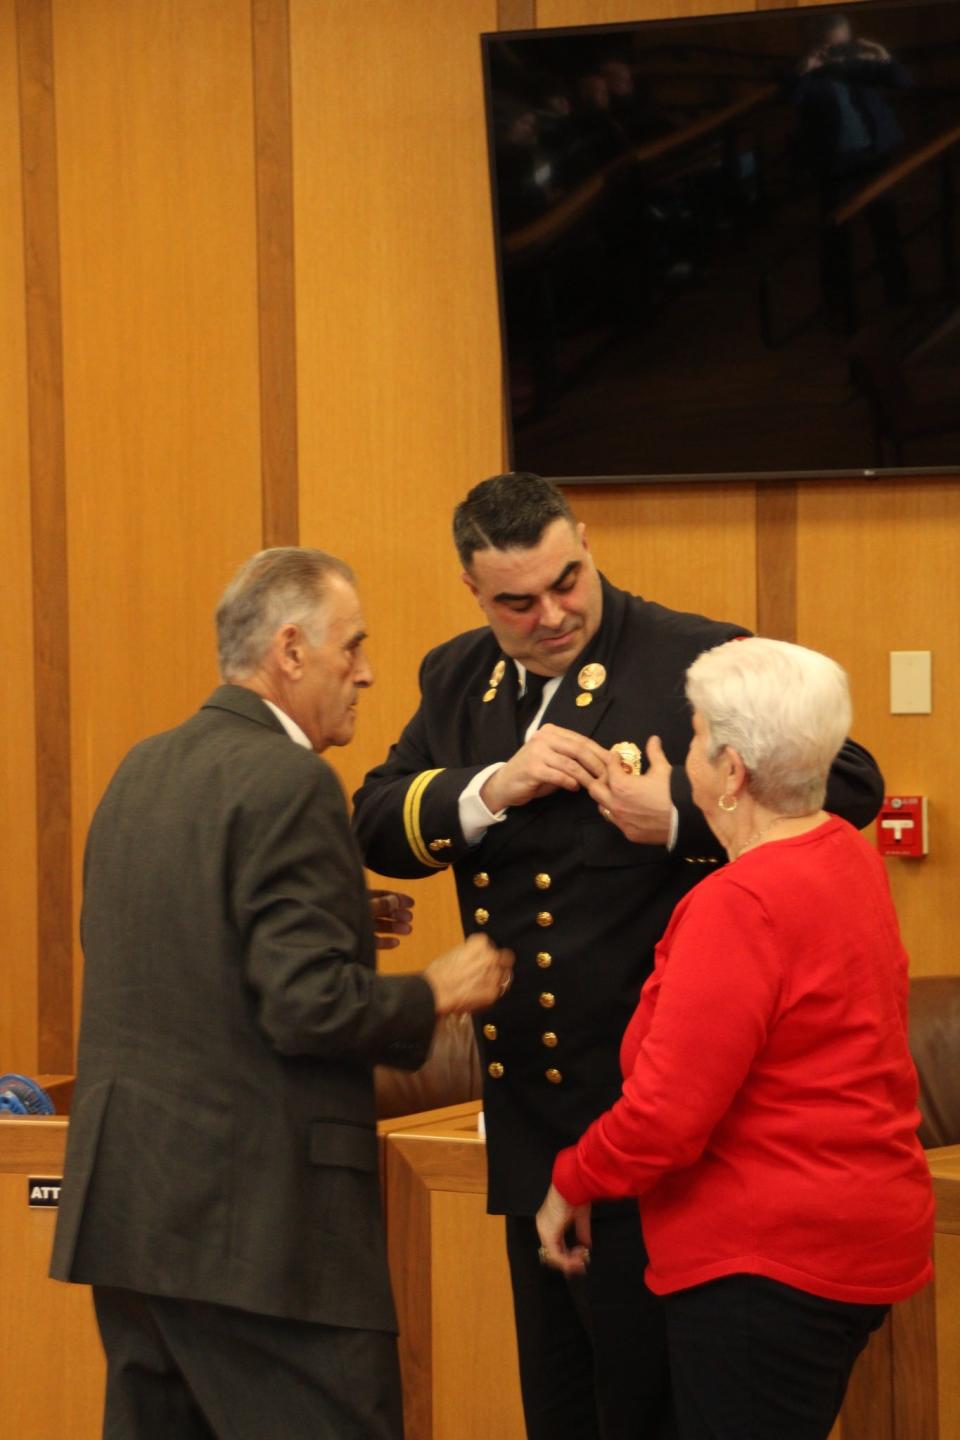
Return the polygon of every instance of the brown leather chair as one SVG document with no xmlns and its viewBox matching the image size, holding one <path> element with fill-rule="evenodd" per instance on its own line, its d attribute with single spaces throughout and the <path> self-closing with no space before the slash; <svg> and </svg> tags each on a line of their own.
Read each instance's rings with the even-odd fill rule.
<svg viewBox="0 0 960 1440">
<path fill-rule="evenodd" d="M 375 1077 L 378 1118 L 387 1119 L 453 1105 L 480 1098 L 482 1086 L 479 1059 L 470 1016 L 447 1016 L 438 1023 L 429 1057 L 418 1071 L 412 1072 L 377 1066 Z"/>
<path fill-rule="evenodd" d="M 923 1119 L 918 1135 L 925 1149 L 960 1144 L 960 975 L 914 977 L 910 984 L 909 1045 L 918 1071 L 920 1086 L 919 1105 Z"/>
</svg>

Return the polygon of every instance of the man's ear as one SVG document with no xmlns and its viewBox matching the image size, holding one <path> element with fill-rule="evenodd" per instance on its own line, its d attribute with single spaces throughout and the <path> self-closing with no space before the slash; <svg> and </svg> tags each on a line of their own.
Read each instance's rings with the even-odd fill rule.
<svg viewBox="0 0 960 1440">
<path fill-rule="evenodd" d="M 281 668 L 289 678 L 299 678 L 303 664 L 303 638 L 299 626 L 292 624 L 287 624 L 277 631 L 274 640 L 274 652 Z"/>
<path fill-rule="evenodd" d="M 479 589 L 467 570 L 461 571 L 461 580 L 466 586 L 479 604 Z"/>
</svg>

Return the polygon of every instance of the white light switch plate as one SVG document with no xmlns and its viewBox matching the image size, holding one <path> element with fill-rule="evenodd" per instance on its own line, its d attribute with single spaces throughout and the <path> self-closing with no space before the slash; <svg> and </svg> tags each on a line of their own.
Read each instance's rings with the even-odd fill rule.
<svg viewBox="0 0 960 1440">
<path fill-rule="evenodd" d="M 932 712 L 932 657 L 930 651 L 892 651 L 890 655 L 890 714 L 928 714 Z"/>
</svg>

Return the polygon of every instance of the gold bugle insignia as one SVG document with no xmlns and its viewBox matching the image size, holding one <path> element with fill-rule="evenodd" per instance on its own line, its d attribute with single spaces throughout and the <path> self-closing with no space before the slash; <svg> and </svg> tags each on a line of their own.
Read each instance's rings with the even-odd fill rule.
<svg viewBox="0 0 960 1440">
<path fill-rule="evenodd" d="M 489 678 L 488 684 L 495 687 L 501 683 L 505 672 L 505 663 L 503 659 L 500 659 L 493 668 Z"/>
</svg>

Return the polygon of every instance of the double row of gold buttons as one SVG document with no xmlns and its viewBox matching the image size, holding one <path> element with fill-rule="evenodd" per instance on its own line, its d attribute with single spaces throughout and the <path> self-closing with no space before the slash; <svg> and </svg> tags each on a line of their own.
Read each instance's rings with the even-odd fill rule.
<svg viewBox="0 0 960 1440">
<path fill-rule="evenodd" d="M 534 884 L 539 891 L 546 891 L 552 886 L 552 878 L 548 873 L 540 872 L 534 876 Z M 536 963 L 540 969 L 549 969 L 553 962 L 552 953 L 542 949 L 536 956 Z M 551 912 L 544 910 L 537 913 L 536 922 L 542 928 L 548 928 L 554 924 L 554 918 Z M 552 1009 L 556 1002 L 555 994 L 544 990 L 539 997 L 539 1004 L 546 1009 Z M 504 1065 L 498 1061 L 491 1061 L 487 1068 L 492 1079 L 501 1079 L 504 1073 Z M 541 1041 L 546 1048 L 554 1048 L 559 1043 L 555 1031 L 542 1032 Z M 479 872 L 472 877 L 475 887 L 483 889 L 489 886 L 490 878 L 488 872 Z M 474 919 L 478 925 L 485 926 L 489 920 L 489 911 L 481 906 L 474 910 Z M 553 1084 L 562 1083 L 563 1075 L 555 1066 L 545 1070 L 545 1078 Z M 484 1037 L 493 1043 L 498 1037 L 497 1026 L 489 1022 L 483 1028 Z"/>
</svg>

